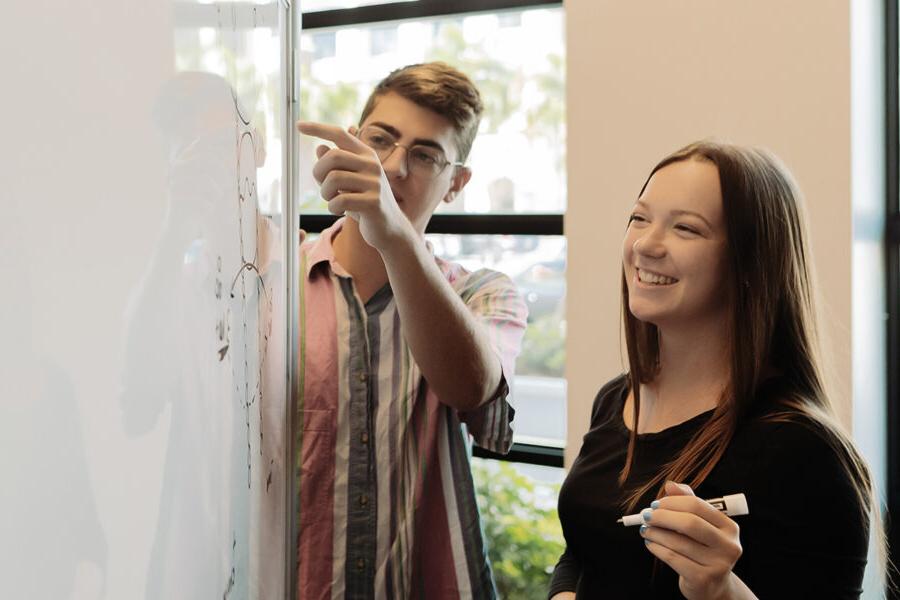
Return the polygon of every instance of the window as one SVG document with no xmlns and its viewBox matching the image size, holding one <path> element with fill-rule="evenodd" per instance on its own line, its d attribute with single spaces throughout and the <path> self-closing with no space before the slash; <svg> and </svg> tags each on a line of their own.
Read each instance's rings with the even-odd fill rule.
<svg viewBox="0 0 900 600">
<path fill-rule="evenodd" d="M 314 60 L 320 60 L 336 56 L 336 37 L 334 32 L 325 32 L 312 35 L 311 40 L 312 54 Z"/>
<path fill-rule="evenodd" d="M 463 69 L 481 89 L 486 111 L 469 159 L 474 175 L 465 190 L 453 203 L 439 207 L 428 236 L 439 256 L 472 267 L 486 266 L 506 273 L 519 285 L 530 311 L 529 326 L 511 389 L 516 410 L 516 443 L 555 448 L 555 464 L 561 467 L 565 433 L 565 283 L 566 245 L 562 233 L 562 215 L 566 204 L 563 10 L 558 5 L 491 12 L 458 13 L 407 20 L 385 21 L 401 4 L 370 6 L 380 18 L 376 23 L 355 21 L 360 10 L 332 11 L 329 27 L 315 27 L 316 13 L 304 13 L 300 56 L 301 118 L 349 126 L 356 123 L 365 100 L 377 82 L 394 68 L 430 60 L 442 60 Z M 332 221 L 311 174 L 316 141 L 304 137 L 300 142 L 300 202 L 304 228 L 313 233 Z M 335 41 L 333 56 L 318 56 L 317 40 L 327 32 Z M 347 16 L 345 24 L 335 24 L 335 14 Z"/>
<path fill-rule="evenodd" d="M 388 54 L 396 51 L 398 43 L 398 32 L 396 27 L 390 26 L 388 27 L 376 27 L 371 30 L 370 35 L 370 55 Z"/>
<path fill-rule="evenodd" d="M 564 546 L 555 503 L 564 474 L 562 469 L 566 430 L 565 338 L 566 246 L 562 225 L 566 202 L 565 157 L 565 56 L 562 3 L 530 0 L 424 0 L 373 5 L 345 0 L 311 0 L 302 5 L 304 12 L 299 62 L 301 118 L 348 126 L 357 122 L 365 100 L 377 82 L 395 68 L 432 60 L 443 60 L 466 72 L 481 90 L 486 109 L 469 160 L 474 175 L 462 195 L 436 212 L 427 233 L 437 255 L 470 268 L 493 267 L 514 279 L 529 306 L 529 325 L 510 392 L 516 408 L 514 450 L 501 458 L 475 447 L 472 465 L 489 552 L 500 597 L 545 598 L 550 574 Z M 315 141 L 301 138 L 299 178 L 302 227 L 311 233 L 322 230 L 335 219 L 328 213 L 311 176 Z M 333 56 L 318 56 L 312 38 L 325 32 L 335 35 Z"/>
<path fill-rule="evenodd" d="M 278 33 L 278 14 L 250 4 L 234 12 L 220 5 L 179 3 L 175 7 L 175 33 L 174 37 L 175 65 L 177 71 L 198 71 L 216 74 L 226 79 L 233 88 L 244 110 L 249 111 L 260 134 L 268 141 L 269 150 L 273 155 L 257 171 L 257 186 L 261 211 L 269 215 L 281 213 L 281 182 L 283 166 L 277 158 L 283 143 L 283 125 L 279 118 L 283 93 L 279 72 L 283 69 L 282 57 L 283 53 L 282 40 Z"/>
</svg>

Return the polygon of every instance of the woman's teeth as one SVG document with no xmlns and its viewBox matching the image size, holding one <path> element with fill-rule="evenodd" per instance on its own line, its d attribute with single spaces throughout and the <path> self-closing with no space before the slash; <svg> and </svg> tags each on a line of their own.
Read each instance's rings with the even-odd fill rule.
<svg viewBox="0 0 900 600">
<path fill-rule="evenodd" d="M 668 285 L 677 282 L 678 280 L 670 277 L 638 269 L 637 271 L 638 277 L 641 282 L 657 285 Z"/>
</svg>

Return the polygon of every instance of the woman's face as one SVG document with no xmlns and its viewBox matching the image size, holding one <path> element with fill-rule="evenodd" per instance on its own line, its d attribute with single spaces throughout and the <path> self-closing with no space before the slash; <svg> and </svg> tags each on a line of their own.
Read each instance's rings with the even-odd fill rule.
<svg viewBox="0 0 900 600">
<path fill-rule="evenodd" d="M 724 320 L 728 310 L 725 260 L 726 250 L 726 231 L 723 212 L 723 204 L 717 167 L 707 160 L 688 159 L 665 166 L 653 175 L 634 207 L 623 243 L 623 264 L 629 295 L 629 309 L 637 319 L 655 324 L 662 329 L 670 327 L 702 326 L 712 320 Z"/>
</svg>

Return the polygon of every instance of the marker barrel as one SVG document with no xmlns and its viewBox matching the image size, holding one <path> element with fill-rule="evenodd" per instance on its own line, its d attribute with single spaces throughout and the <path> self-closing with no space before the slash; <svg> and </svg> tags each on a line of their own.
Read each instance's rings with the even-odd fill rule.
<svg viewBox="0 0 900 600">
<path fill-rule="evenodd" d="M 749 507 L 745 496 L 742 492 L 737 494 L 727 495 L 720 498 L 711 499 L 706 501 L 718 510 L 729 516 L 739 516 L 749 514 Z M 644 524 L 644 520 L 641 513 L 621 517 L 617 522 L 621 522 L 625 526 L 632 526 Z"/>
</svg>

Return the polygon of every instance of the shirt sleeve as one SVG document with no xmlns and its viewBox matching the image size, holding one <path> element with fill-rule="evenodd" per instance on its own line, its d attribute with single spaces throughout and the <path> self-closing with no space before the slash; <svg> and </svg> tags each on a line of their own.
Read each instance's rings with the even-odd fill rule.
<svg viewBox="0 0 900 600">
<path fill-rule="evenodd" d="M 508 400 L 509 388 L 508 382 L 514 377 L 515 362 L 520 350 L 526 326 L 527 308 L 513 281 L 508 277 L 498 272 L 484 269 L 471 274 L 460 294 L 466 305 L 477 318 L 501 367 L 501 380 L 493 396 L 476 410 L 460 413 L 460 421 L 465 423 L 476 444 L 492 452 L 507 453 L 512 444 L 512 421 L 515 412 Z"/>
<path fill-rule="evenodd" d="M 555 595 L 562 592 L 576 592 L 578 583 L 581 575 L 581 568 L 577 559 L 568 547 L 567 547 L 557 563 L 555 567 L 552 575 L 548 598 L 551 598 Z"/>
<path fill-rule="evenodd" d="M 765 472 L 760 472 L 747 496 L 757 525 L 741 535 L 744 555 L 755 555 L 751 569 L 746 569 L 738 562 L 734 571 L 759 598 L 782 597 L 808 597 L 836 599 L 860 598 L 868 549 L 870 516 L 861 504 L 846 465 L 849 457 L 818 424 L 803 422 L 767 424 L 760 436 L 766 442 L 752 462 L 765 466 Z M 765 460 L 759 461 L 760 455 L 767 455 Z"/>
</svg>

